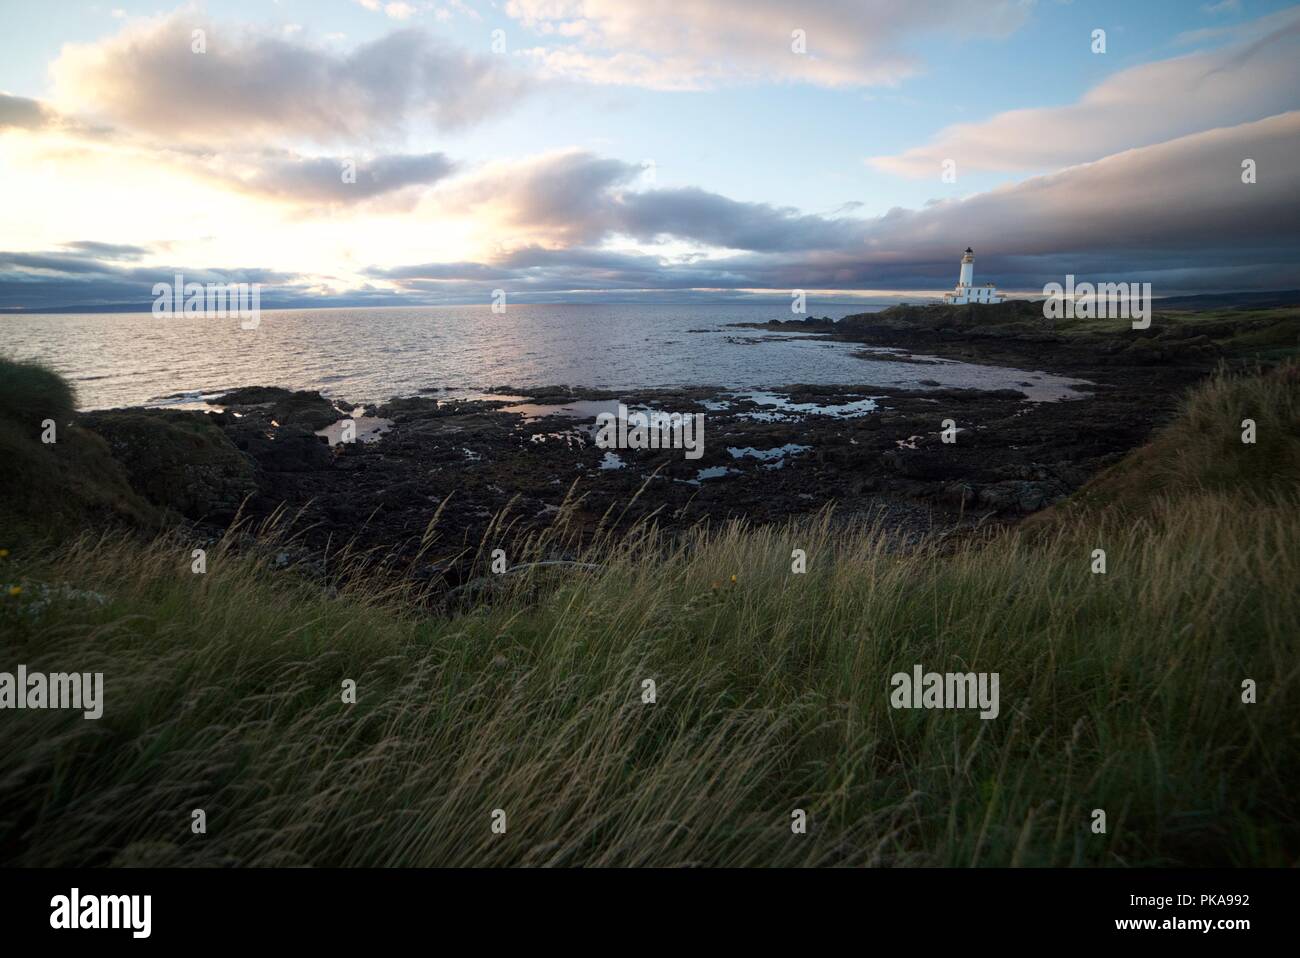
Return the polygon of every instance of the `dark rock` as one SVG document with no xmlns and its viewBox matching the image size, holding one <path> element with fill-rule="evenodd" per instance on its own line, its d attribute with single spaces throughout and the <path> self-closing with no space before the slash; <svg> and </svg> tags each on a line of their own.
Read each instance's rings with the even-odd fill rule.
<svg viewBox="0 0 1300 958">
<path fill-rule="evenodd" d="M 226 436 L 221 427 L 204 413 L 173 410 L 128 409 L 86 413 L 78 417 L 81 425 L 105 438 L 115 459 L 123 465 L 133 488 L 154 504 L 169 508 L 189 518 L 225 519 L 236 513 L 243 499 L 257 491 L 253 466 Z"/>
<path fill-rule="evenodd" d="M 300 391 L 294 392 L 276 387 L 244 387 L 224 394 L 212 401 L 213 405 L 240 411 L 246 414 L 257 412 L 280 426 L 291 425 L 315 430 L 324 428 L 343 418 L 340 410 L 344 407 L 325 398 L 317 391 Z"/>
<path fill-rule="evenodd" d="M 308 472 L 330 467 L 333 462 L 333 455 L 327 442 L 307 429 L 286 426 L 266 432 L 241 435 L 237 441 L 239 448 L 251 456 L 262 469 L 277 472 Z"/>
<path fill-rule="evenodd" d="M 893 471 L 907 478 L 934 481 L 955 478 L 962 474 L 961 464 L 952 456 L 925 448 L 912 450 L 908 449 L 899 449 L 885 453 L 882 458 L 885 465 Z"/>
<path fill-rule="evenodd" d="M 1062 495 L 1060 488 L 1054 483 L 1017 480 L 1011 480 L 983 486 L 978 491 L 977 502 L 982 507 L 1002 513 L 1027 514 L 1038 511 Z"/>
<path fill-rule="evenodd" d="M 261 405 L 282 401 L 293 394 L 290 390 L 279 387 L 251 386 L 238 388 L 214 398 L 210 404 L 223 407 Z"/>
</svg>

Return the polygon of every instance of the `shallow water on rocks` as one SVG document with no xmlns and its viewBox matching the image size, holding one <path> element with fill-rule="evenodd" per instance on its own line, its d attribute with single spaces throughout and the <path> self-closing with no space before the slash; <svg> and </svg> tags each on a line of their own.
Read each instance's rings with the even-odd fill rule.
<svg viewBox="0 0 1300 958">
<path fill-rule="evenodd" d="M 350 421 L 353 425 L 353 440 L 359 442 L 376 442 L 393 427 L 393 420 L 367 416 L 350 417 L 346 417 L 322 429 L 315 431 L 315 435 L 326 437 L 330 445 L 338 445 L 344 442 L 344 428 Z"/>
</svg>

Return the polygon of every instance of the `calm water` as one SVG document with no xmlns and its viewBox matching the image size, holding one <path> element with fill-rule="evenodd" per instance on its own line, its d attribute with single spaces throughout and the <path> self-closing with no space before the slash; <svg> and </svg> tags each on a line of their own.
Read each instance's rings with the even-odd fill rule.
<svg viewBox="0 0 1300 958">
<path fill-rule="evenodd" d="M 371 403 L 424 390 L 451 388 L 445 395 L 474 395 L 492 387 L 566 385 L 616 389 L 700 385 L 750 389 L 797 383 L 920 386 L 921 379 L 952 387 L 1023 388 L 1036 399 L 1060 398 L 1073 380 L 1016 370 L 959 363 L 923 365 L 853 357 L 858 346 L 761 331 L 728 328 L 726 324 L 792 318 L 787 306 L 749 305 L 510 305 L 504 315 L 493 314 L 487 306 L 263 311 L 258 330 L 241 330 L 238 319 L 156 319 L 151 313 L 0 316 L 0 349 L 20 359 L 40 358 L 75 382 L 82 409 L 192 402 L 244 384 L 310 389 L 354 402 Z M 814 308 L 809 314 L 839 318 L 869 307 Z"/>
</svg>

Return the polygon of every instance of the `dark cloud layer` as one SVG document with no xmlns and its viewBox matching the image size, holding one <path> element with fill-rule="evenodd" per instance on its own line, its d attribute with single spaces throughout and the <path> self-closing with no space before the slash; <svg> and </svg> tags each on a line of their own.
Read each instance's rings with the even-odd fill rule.
<svg viewBox="0 0 1300 958">
<path fill-rule="evenodd" d="M 83 241 L 66 245 L 75 252 L 57 251 L 32 253 L 0 251 L 0 311 L 23 311 L 96 309 L 108 307 L 129 307 L 147 312 L 152 307 L 154 283 L 173 282 L 175 274 L 182 273 L 187 283 L 259 283 L 268 288 L 262 306 L 285 305 L 309 300 L 308 285 L 302 277 L 279 271 L 257 268 L 219 269 L 163 265 L 146 267 L 122 264 L 119 260 L 132 260 L 150 251 L 138 247 Z"/>
<path fill-rule="evenodd" d="M 793 209 L 735 201 L 716 193 L 692 187 L 640 190 L 634 188 L 644 172 L 642 166 L 581 151 L 568 151 L 492 169 L 454 190 L 444 201 L 449 208 L 465 212 L 490 201 L 505 211 L 510 226 L 527 233 L 539 233 L 554 243 L 565 245 L 589 245 L 618 234 L 648 243 L 676 237 L 723 249 L 790 251 L 843 246 L 862 242 L 862 222 L 804 215 Z"/>
<path fill-rule="evenodd" d="M 954 263 L 962 247 L 976 246 L 979 273 L 1011 289 L 1034 289 L 1069 272 L 1118 280 L 1146 276 L 1173 290 L 1300 286 L 1300 170 L 1292 159 L 1300 149 L 1300 113 L 1289 113 L 1240 126 L 1207 132 L 1124 153 L 958 201 L 937 202 L 921 210 L 897 209 L 875 219 L 818 217 L 757 203 L 742 203 L 699 189 L 629 191 L 639 168 L 579 152 L 543 158 L 530 169 L 505 171 L 475 184 L 472 194 L 505 195 L 513 226 L 559 239 L 559 249 L 527 248 L 483 264 L 433 264 L 372 272 L 421 293 L 480 294 L 487 281 L 533 290 L 596 289 L 894 289 L 947 287 L 955 281 Z M 712 254 L 683 261 L 595 252 L 590 246 L 623 235 L 640 240 L 675 239 L 742 253 L 726 256 Z M 1242 163 L 1253 160 L 1257 182 L 1243 182 Z"/>
</svg>

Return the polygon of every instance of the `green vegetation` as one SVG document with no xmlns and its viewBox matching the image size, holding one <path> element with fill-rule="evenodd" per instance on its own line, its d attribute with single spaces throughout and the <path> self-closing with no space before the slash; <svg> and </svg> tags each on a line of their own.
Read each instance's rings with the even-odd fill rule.
<svg viewBox="0 0 1300 958">
<path fill-rule="evenodd" d="M 1300 854 L 1300 671 L 1297 664 L 1300 566 L 1300 370 L 1293 364 L 1253 378 L 1221 374 L 1192 393 L 1179 420 L 1068 504 L 1025 528 L 896 551 L 882 528 L 821 517 L 780 528 L 699 530 L 671 543 L 651 529 L 585 545 L 580 557 L 600 568 L 534 566 L 497 578 L 474 607 L 428 612 L 418 596 L 366 576 L 366 556 L 334 555 L 330 569 L 350 568 L 349 584 L 335 594 L 274 565 L 276 530 L 259 530 L 267 550 L 235 549 L 235 534 L 210 547 L 204 576 L 190 573 L 190 542 L 90 534 L 44 556 L 16 549 L 0 562 L 0 581 L 24 590 L 0 599 L 1 669 L 103 671 L 106 703 L 101 721 L 57 711 L 7 712 L 0 764 L 0 860 L 21 864 L 604 865 L 1293 865 Z M 1000 717 L 983 722 L 974 711 L 891 709 L 888 678 L 919 663 L 927 670 L 999 672 Z M 515 562 L 553 554 L 568 534 L 568 508 L 551 533 Z M 1258 444 L 1239 442 L 1244 417 L 1257 419 Z M 807 810 L 808 834 L 792 834 L 791 810 Z M 206 810 L 207 835 L 191 834 L 191 811 Z M 807 574 L 791 574 L 793 548 L 807 551 Z M 507 834 L 491 833 L 492 810 L 506 810 Z M 1242 680 L 1257 682 L 1258 703 L 1242 703 Z M 1106 575 L 1089 572 L 1096 548 L 1106 550 Z M 1106 810 L 1107 833 L 1091 832 L 1092 810 Z M 643 680 L 657 683 L 657 703 L 642 704 Z M 355 680 L 357 704 L 342 703 L 341 687 Z"/>
<path fill-rule="evenodd" d="M 1157 300 L 1148 329 L 1134 329 L 1130 318 L 1062 318 L 1052 321 L 1045 318 L 1042 301 L 1012 300 L 998 305 L 930 306 L 901 306 L 845 319 L 848 331 L 862 325 L 911 333 L 921 330 L 958 331 L 963 339 L 1053 344 L 1057 348 L 1087 350 L 1099 358 L 1114 357 L 1124 365 L 1154 365 L 1168 362 L 1210 368 L 1219 360 L 1237 363 L 1273 363 L 1300 358 L 1300 307 L 1288 306 L 1252 309 L 1234 308 L 1191 310 L 1162 307 Z"/>
<path fill-rule="evenodd" d="M 1081 319 L 1059 320 L 1053 330 L 1068 339 L 1081 339 L 1149 341 L 1152 345 L 1183 352 L 1203 344 L 1213 344 L 1224 358 L 1249 361 L 1274 362 L 1300 356 L 1300 307 L 1282 307 L 1259 309 L 1173 310 L 1160 308 L 1159 304 L 1149 330 L 1133 330 L 1129 319 Z"/>
<path fill-rule="evenodd" d="M 115 460 L 105 439 L 73 423 L 75 396 L 73 389 L 53 371 L 34 362 L 16 362 L 0 355 L 0 527 L 5 546 L 30 545 L 67 535 L 89 524 L 110 521 L 149 526 L 160 522 L 158 511 L 133 490 L 123 467 Z M 55 443 L 41 442 L 47 420 L 53 422 Z"/>
<path fill-rule="evenodd" d="M 15 422 L 33 423 L 33 431 L 39 431 L 39 424 L 43 419 L 68 420 L 75 410 L 75 391 L 62 377 L 46 366 L 36 362 L 20 362 L 0 357 L 0 410 L 4 410 L 4 417 Z"/>
<path fill-rule="evenodd" d="M 1122 462 L 1099 475 L 1061 507 L 1060 512 L 1079 516 L 1096 515 L 1110 509 L 1116 517 L 1142 515 L 1169 501 L 1179 502 L 1210 491 L 1252 502 L 1272 502 L 1300 495 L 1300 364 L 1291 363 L 1270 370 L 1232 374 L 1225 368 L 1186 397 L 1180 416 Z M 1029 525 L 1057 524 L 1058 513 L 1048 512 L 1031 518 Z M 1242 444 L 1247 421 L 1254 423 L 1255 444 Z"/>
<path fill-rule="evenodd" d="M 244 498 L 256 491 L 252 466 L 220 428 L 201 412 L 172 410 L 143 412 L 129 409 L 82 414 L 79 423 L 108 441 L 115 459 L 122 464 L 131 486 L 157 507 L 195 518 L 214 515 L 233 517 Z"/>
</svg>

